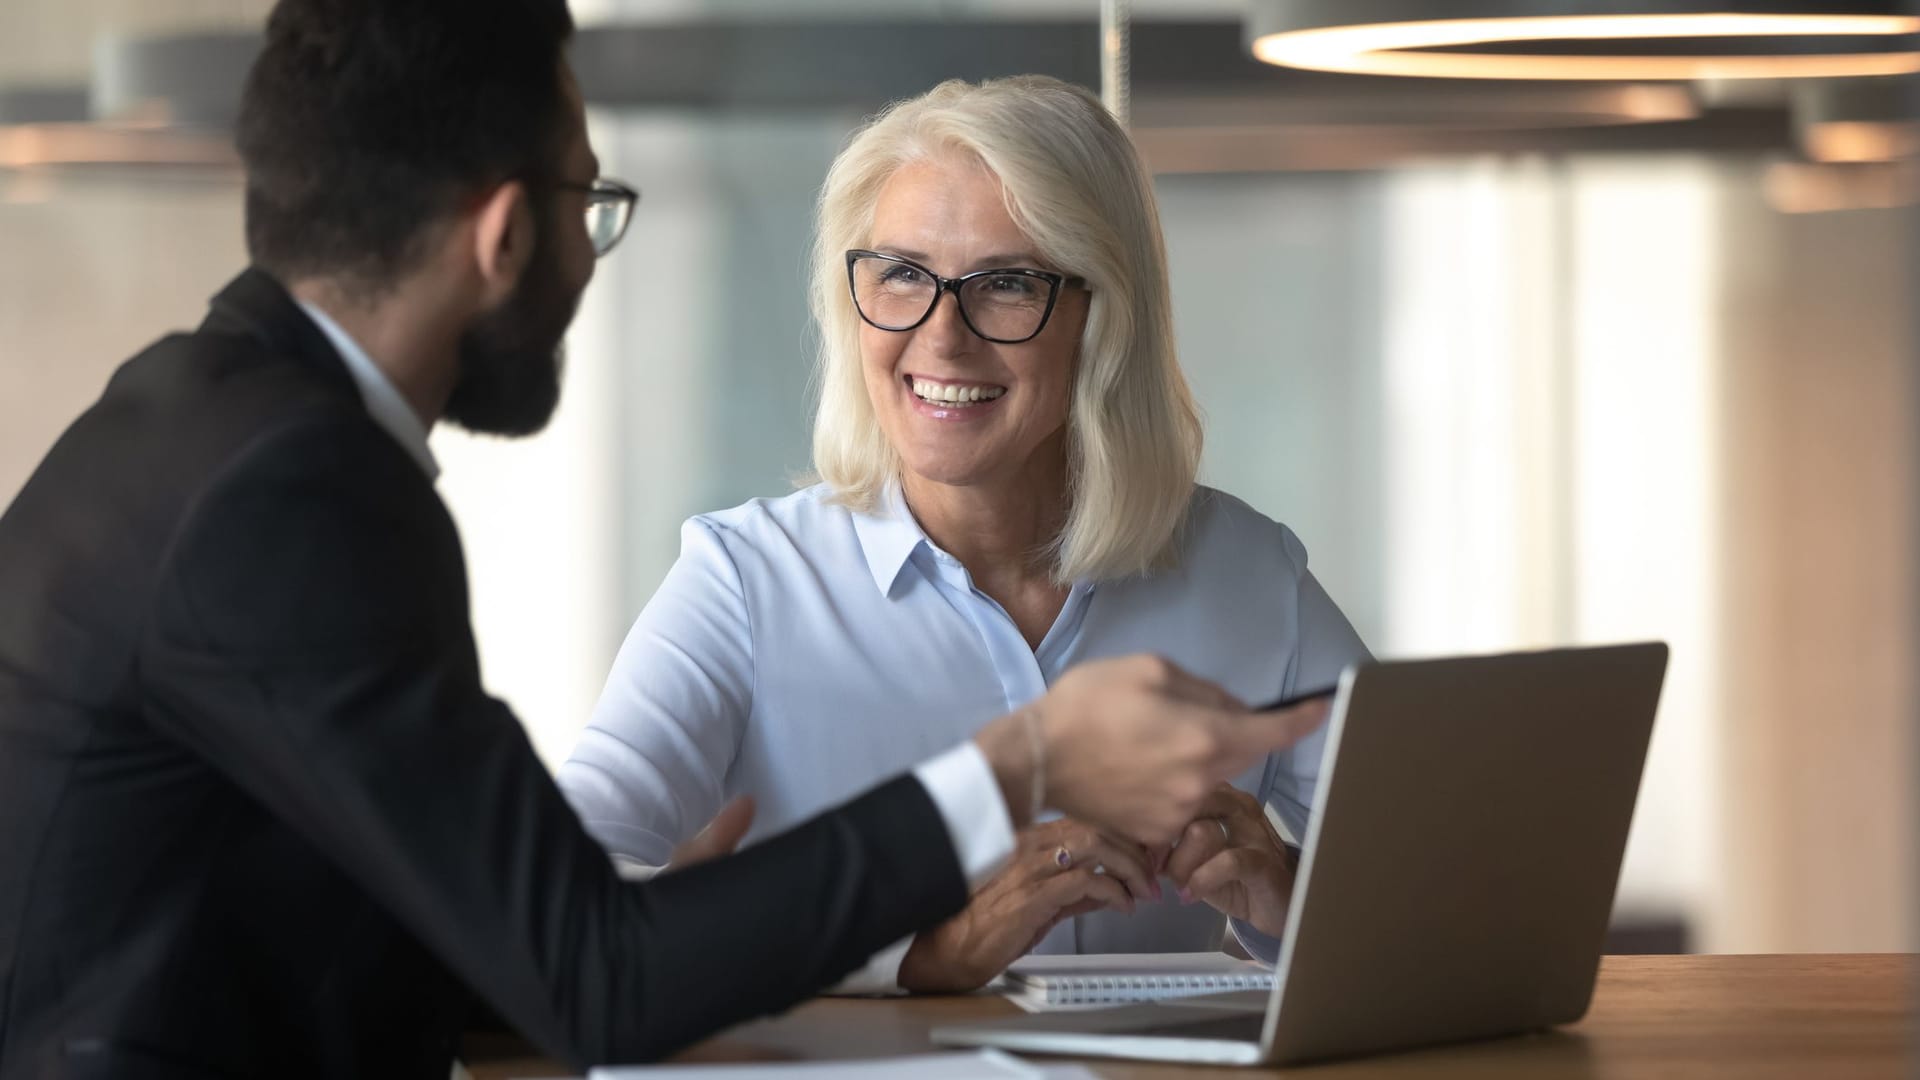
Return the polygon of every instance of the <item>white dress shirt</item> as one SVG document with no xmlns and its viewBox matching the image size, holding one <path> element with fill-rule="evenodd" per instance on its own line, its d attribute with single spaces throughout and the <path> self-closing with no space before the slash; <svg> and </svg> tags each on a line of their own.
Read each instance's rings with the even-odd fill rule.
<svg viewBox="0 0 1920 1080">
<path fill-rule="evenodd" d="M 321 309 L 304 301 L 295 300 L 335 348 L 356 385 L 372 419 L 395 439 L 433 481 L 440 470 L 428 444 L 428 428 L 374 361 L 352 337 Z"/>
<path fill-rule="evenodd" d="M 997 603 L 974 587 L 965 566 L 932 544 L 895 491 L 875 514 L 857 514 L 835 505 L 819 487 L 691 519 L 683 528 L 683 551 L 624 643 L 590 723 L 557 777 L 592 833 L 619 859 L 657 866 L 733 796 L 751 794 L 759 807 L 747 844 L 784 830 L 974 734 L 984 723 L 1037 698 L 1067 669 L 1086 660 L 1145 652 L 1162 655 L 1253 704 L 1334 683 L 1343 667 L 1368 655 L 1349 623 L 1308 571 L 1306 551 L 1292 532 L 1228 495 L 1196 488 L 1179 562 L 1172 569 L 1134 580 L 1074 584 L 1054 625 L 1036 650 Z M 1210 951 L 1221 946 L 1222 918 L 1205 904 L 1181 905 L 1169 888 L 1165 902 L 1141 902 L 1132 916 L 1103 911 L 1065 922 L 1042 940 L 1038 952 Z M 1236 784 L 1268 804 L 1295 836 L 1303 835 L 1324 739 L 1318 735 L 1237 777 Z M 848 989 L 892 989 L 907 942 L 882 953 Z M 1271 960 L 1278 943 L 1236 924 L 1248 949 Z"/>
</svg>

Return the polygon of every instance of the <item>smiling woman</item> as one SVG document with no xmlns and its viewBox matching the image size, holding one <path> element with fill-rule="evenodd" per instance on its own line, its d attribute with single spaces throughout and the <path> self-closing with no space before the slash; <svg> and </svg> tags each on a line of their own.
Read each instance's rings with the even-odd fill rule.
<svg viewBox="0 0 1920 1080">
<path fill-rule="evenodd" d="M 857 511 L 877 506 L 888 484 L 902 481 L 923 520 L 932 491 L 913 492 L 918 468 L 900 468 L 905 455 L 959 455 L 976 468 L 1054 469 L 1081 497 L 1061 502 L 1062 521 L 1040 523 L 1060 585 L 1079 577 L 1124 577 L 1167 565 L 1198 467 L 1200 425 L 1175 356 L 1163 244 L 1152 189 L 1127 136 L 1087 93 L 1053 80 L 1031 77 L 971 85 L 952 81 L 888 111 L 849 146 L 831 169 L 824 188 L 815 243 L 812 307 L 823 334 L 822 399 L 814 436 L 814 463 L 838 501 Z M 909 376 L 935 383 L 1000 382 L 989 370 L 1011 377 L 1003 418 L 967 446 L 903 423 L 914 407 Z M 938 303 L 948 289 L 937 283 L 921 321 L 907 326 L 861 307 L 858 252 L 865 249 L 908 261 L 910 273 L 965 276 L 980 284 L 955 288 L 956 305 Z M 979 288 L 1007 286 L 1009 270 L 1049 284 L 1038 315 L 1004 327 L 981 327 L 974 316 Z M 835 272 L 843 259 L 855 272 L 850 291 Z"/>
<path fill-rule="evenodd" d="M 951 153 L 901 166 L 884 185 L 874 208 L 870 242 L 887 253 L 908 251 L 957 275 L 949 279 L 900 255 L 851 250 L 852 298 L 862 321 L 858 341 L 864 395 L 888 447 L 900 461 L 899 479 L 921 520 L 975 516 L 1002 492 L 1034 491 L 1045 504 L 1068 509 L 1059 489 L 1070 468 L 1067 422 L 1080 338 L 1087 322 L 1089 293 L 1081 286 L 1058 298 L 1065 274 L 1013 264 L 1038 258 L 1018 253 L 1031 246 L 1010 213 L 1002 183 L 979 161 Z M 1030 638 L 1035 644 L 1059 609 L 1039 590 Z M 1044 545 L 1051 537 L 1033 534 L 1030 546 Z M 846 501 L 858 506 L 862 495 L 849 491 Z M 941 303 L 948 291 L 956 297 L 954 305 Z"/>
<path fill-rule="evenodd" d="M 558 778 L 588 826 L 619 860 L 658 867 L 731 798 L 752 795 L 760 812 L 748 842 L 777 832 L 1011 710 L 1030 709 L 1069 668 L 1099 657 L 1152 652 L 1246 702 L 1328 684 L 1366 649 L 1311 573 L 1297 537 L 1232 497 L 1196 486 L 1200 425 L 1173 347 L 1168 280 L 1154 196 L 1127 136 L 1087 92 L 1050 79 L 949 83 L 890 109 L 857 134 L 829 171 L 819 204 L 811 296 L 823 343 L 813 457 L 822 482 L 798 493 L 692 519 L 679 560 L 633 626 L 590 725 Z M 1291 890 L 1293 861 L 1265 811 L 1301 835 L 1320 766 L 1318 737 L 1265 761 L 1213 792 L 1174 850 L 1148 850 L 1061 817 L 1023 831 L 1010 861 L 955 920 L 878 955 L 848 989 L 962 990 L 982 985 L 1024 952 L 1150 952 L 1218 949 L 1228 920 L 1248 948 L 1272 956 Z M 984 805 L 954 829 L 988 828 L 1003 809 Z"/>
</svg>

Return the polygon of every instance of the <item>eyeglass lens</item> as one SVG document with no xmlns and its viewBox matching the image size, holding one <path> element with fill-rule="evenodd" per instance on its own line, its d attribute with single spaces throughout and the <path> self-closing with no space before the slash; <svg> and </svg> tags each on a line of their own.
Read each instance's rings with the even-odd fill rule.
<svg viewBox="0 0 1920 1080">
<path fill-rule="evenodd" d="M 984 274 L 967 280 L 957 292 L 964 316 L 976 332 L 989 340 L 1018 341 L 1035 336 L 1047 317 L 1055 287 L 1050 280 L 1026 274 Z M 856 258 L 852 264 L 853 295 L 862 316 L 881 329 L 902 330 L 918 325 L 928 314 L 939 296 L 939 285 L 930 274 L 902 262 L 869 256 Z"/>
</svg>

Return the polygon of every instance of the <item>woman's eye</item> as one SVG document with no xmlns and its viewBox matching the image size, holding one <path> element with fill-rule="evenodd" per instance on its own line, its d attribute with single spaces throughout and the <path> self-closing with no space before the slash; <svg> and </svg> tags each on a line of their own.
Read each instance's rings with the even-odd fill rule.
<svg viewBox="0 0 1920 1080">
<path fill-rule="evenodd" d="M 1023 275 L 999 275 L 986 279 L 986 291 L 999 298 L 1016 299 L 1031 297 L 1038 292 L 1035 281 Z"/>
</svg>

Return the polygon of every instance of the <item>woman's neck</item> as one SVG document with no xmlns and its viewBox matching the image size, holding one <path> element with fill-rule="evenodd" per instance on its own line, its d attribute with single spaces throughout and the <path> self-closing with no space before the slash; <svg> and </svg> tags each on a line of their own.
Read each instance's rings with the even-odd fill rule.
<svg viewBox="0 0 1920 1080">
<path fill-rule="evenodd" d="M 932 482 L 910 474 L 902 478 L 903 492 L 910 510 L 932 542 L 965 566 L 975 587 L 999 603 L 1015 623 L 1030 647 L 1037 649 L 1063 607 L 1069 590 L 1056 582 L 1048 550 L 1066 521 L 1068 510 L 1067 472 L 1063 453 L 1053 460 L 1037 462 L 1004 482 L 958 486 Z"/>
<path fill-rule="evenodd" d="M 1052 568 L 1042 554 L 1057 537 L 1066 520 L 1068 509 L 1068 478 L 1064 451 L 1042 451 L 1021 471 L 985 483 L 954 485 L 931 481 L 909 473 L 902 477 L 903 494 L 912 513 L 932 542 L 965 565 L 978 583 L 984 579 L 1014 583 L 1035 578 L 1051 580 Z"/>
<path fill-rule="evenodd" d="M 935 545 L 960 561 L 977 579 L 1051 577 L 1042 552 L 1057 536 L 1066 516 L 1065 492 L 1048 492 L 1031 488 L 954 487 L 917 481 L 909 476 L 903 483 L 905 498 L 918 523 Z"/>
<path fill-rule="evenodd" d="M 1067 517 L 1065 483 L 1051 491 L 1038 487 L 1003 488 L 972 486 L 961 488 L 918 482 L 908 477 L 903 484 L 908 505 L 932 542 L 961 562 L 976 589 L 996 601 L 1012 620 L 1030 649 L 1037 650 L 1064 607 L 1069 589 L 1057 583 L 1047 551 Z"/>
</svg>

